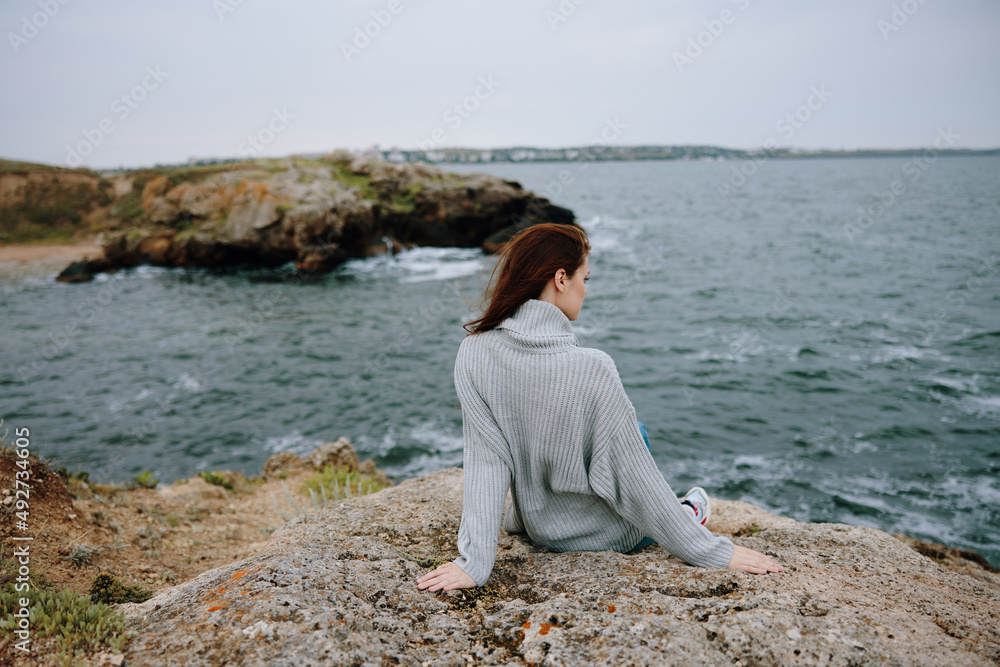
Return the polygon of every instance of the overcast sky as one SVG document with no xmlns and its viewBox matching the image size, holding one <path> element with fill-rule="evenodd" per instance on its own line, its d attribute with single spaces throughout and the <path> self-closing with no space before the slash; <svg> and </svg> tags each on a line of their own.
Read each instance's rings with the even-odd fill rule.
<svg viewBox="0 0 1000 667">
<path fill-rule="evenodd" d="M 0 9 L 3 121 L 0 125 L 0 157 L 102 168 L 182 162 L 191 157 L 273 156 L 363 147 L 479 147 L 588 145 L 604 134 L 616 144 L 708 144 L 739 148 L 760 147 L 768 141 L 800 148 L 896 148 L 930 146 L 943 127 L 958 135 L 957 147 L 1000 148 L 1000 3 L 996 0 L 843 0 L 820 2 L 785 0 L 612 1 L 606 0 L 351 0 L 177 0 L 157 2 L 66 0 L 4 0 Z"/>
</svg>

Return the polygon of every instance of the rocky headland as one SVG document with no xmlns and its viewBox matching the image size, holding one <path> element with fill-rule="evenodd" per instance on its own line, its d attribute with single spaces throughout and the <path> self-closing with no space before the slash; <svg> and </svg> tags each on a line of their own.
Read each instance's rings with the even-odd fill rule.
<svg viewBox="0 0 1000 667">
<path fill-rule="evenodd" d="M 414 246 L 477 247 L 495 253 L 515 230 L 541 221 L 575 225 L 573 213 L 525 190 L 519 183 L 483 174 L 453 174 L 424 163 L 393 164 L 340 151 L 318 159 L 295 157 L 193 167 L 137 170 L 104 177 L 89 171 L 7 162 L 0 165 L 0 217 L 4 222 L 3 238 L 9 242 L 22 236 L 44 240 L 53 234 L 81 231 L 100 234 L 103 255 L 69 265 L 58 279 L 71 282 L 90 279 L 95 273 L 144 264 L 189 267 L 222 267 L 238 265 L 281 265 L 292 261 L 301 272 L 316 273 L 333 270 L 347 259 L 382 254 Z"/>
<path fill-rule="evenodd" d="M 501 533 L 496 567 L 486 587 L 438 594 L 418 591 L 414 579 L 437 563 L 454 558 L 463 489 L 462 471 L 449 469 L 303 516 L 275 532 L 261 553 L 211 571 L 140 604 L 125 605 L 125 614 L 138 636 L 125 654 L 129 665 L 476 665 L 480 664 L 607 665 L 695 664 L 700 665 L 988 665 L 1000 663 L 1000 576 L 952 552 L 934 561 L 898 538 L 873 528 L 835 524 L 803 524 L 740 502 L 717 501 L 710 529 L 776 558 L 787 568 L 784 574 L 764 576 L 687 567 L 654 545 L 632 556 L 613 552 L 548 553 L 521 537 Z"/>
<path fill-rule="evenodd" d="M 64 479 L 35 461 L 33 554 L 32 571 L 45 576 L 34 584 L 83 592 L 98 573 L 110 573 L 156 594 L 145 602 L 120 604 L 128 628 L 123 655 L 99 650 L 77 654 L 72 665 L 472 665 L 485 664 L 594 665 L 696 664 L 701 665 L 991 665 L 1000 662 L 1000 576 L 975 554 L 859 526 L 799 523 L 741 502 L 716 500 L 709 529 L 778 558 L 787 572 L 765 576 L 688 567 L 655 545 L 636 553 L 549 553 L 520 536 L 501 533 L 495 570 L 485 587 L 437 594 L 416 590 L 417 576 L 454 557 L 463 490 L 462 470 L 448 469 L 393 486 L 372 461 L 362 462 L 343 438 L 303 458 L 287 452 L 270 457 L 260 477 L 249 480 L 235 473 L 204 474 L 155 488 L 110 486 L 86 482 L 79 473 Z M 0 635 L 0 665 L 61 665 L 54 639 L 37 637 L 33 654 L 21 657 Z M 339 493 L 309 493 L 308 485 L 340 478 Z M 12 459 L 0 457 L 4 488 L 13 478 Z M 5 542 L 13 524 L 3 522 Z"/>
</svg>

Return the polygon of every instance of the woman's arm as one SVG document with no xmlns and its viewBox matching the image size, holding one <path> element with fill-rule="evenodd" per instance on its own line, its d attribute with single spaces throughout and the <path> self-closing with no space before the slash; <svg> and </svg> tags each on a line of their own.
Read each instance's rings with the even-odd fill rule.
<svg viewBox="0 0 1000 667">
<path fill-rule="evenodd" d="M 510 465 L 489 442 L 490 438 L 502 438 L 502 434 L 495 423 L 484 426 L 488 433 L 483 433 L 482 426 L 473 415 L 467 414 L 465 401 L 463 401 L 463 429 L 465 440 L 463 465 L 464 471 L 464 484 L 462 517 L 458 535 L 458 550 L 461 556 L 453 562 L 461 569 L 479 586 L 485 584 L 494 566 L 505 498 L 510 487 L 512 474 Z"/>
<path fill-rule="evenodd" d="M 428 588 L 433 591 L 480 586 L 486 583 L 494 566 L 505 500 L 511 484 L 513 465 L 506 440 L 489 407 L 476 389 L 468 371 L 465 357 L 460 350 L 455 369 L 455 384 L 462 406 L 464 446 L 463 464 L 464 472 L 464 487 L 462 517 L 458 535 L 458 551 L 462 555 L 452 563 L 445 564 L 418 579 L 418 589 Z"/>
<path fill-rule="evenodd" d="M 643 441 L 634 417 L 626 414 L 612 433 L 595 453 L 590 470 L 590 481 L 593 489 L 622 517 L 651 537 L 670 553 L 693 565 L 705 567 L 727 568 L 734 551 L 731 540 L 711 533 L 704 527 L 694 521 L 690 513 L 684 508 L 658 469 Z"/>
</svg>

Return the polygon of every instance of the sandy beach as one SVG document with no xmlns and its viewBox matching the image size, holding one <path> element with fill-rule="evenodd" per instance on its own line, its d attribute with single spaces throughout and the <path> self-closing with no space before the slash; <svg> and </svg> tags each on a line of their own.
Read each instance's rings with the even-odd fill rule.
<svg viewBox="0 0 1000 667">
<path fill-rule="evenodd" d="M 92 240 L 72 244 L 35 245 L 31 244 L 20 244 L 0 245 L 0 263 L 13 263 L 20 264 L 50 262 L 72 262 L 86 257 L 95 258 L 103 255 L 103 248 Z"/>
</svg>

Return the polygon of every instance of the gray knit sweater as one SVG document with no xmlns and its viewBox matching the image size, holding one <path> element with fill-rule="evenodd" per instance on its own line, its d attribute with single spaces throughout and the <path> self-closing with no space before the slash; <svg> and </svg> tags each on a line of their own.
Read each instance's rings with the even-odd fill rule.
<svg viewBox="0 0 1000 667">
<path fill-rule="evenodd" d="M 693 520 L 660 473 L 641 436 L 633 406 L 626 395 L 612 358 L 599 350 L 579 347 L 567 317 L 554 304 L 531 299 L 494 330 L 464 338 L 456 360 L 455 385 L 462 405 L 464 440 L 464 497 L 456 563 L 481 587 L 493 569 L 506 494 L 510 488 L 513 501 L 501 524 L 508 533 L 525 532 L 534 543 L 554 551 L 632 550 L 646 534 L 683 561 L 699 566 L 726 568 L 734 548 L 730 539 L 714 535 Z"/>
</svg>

